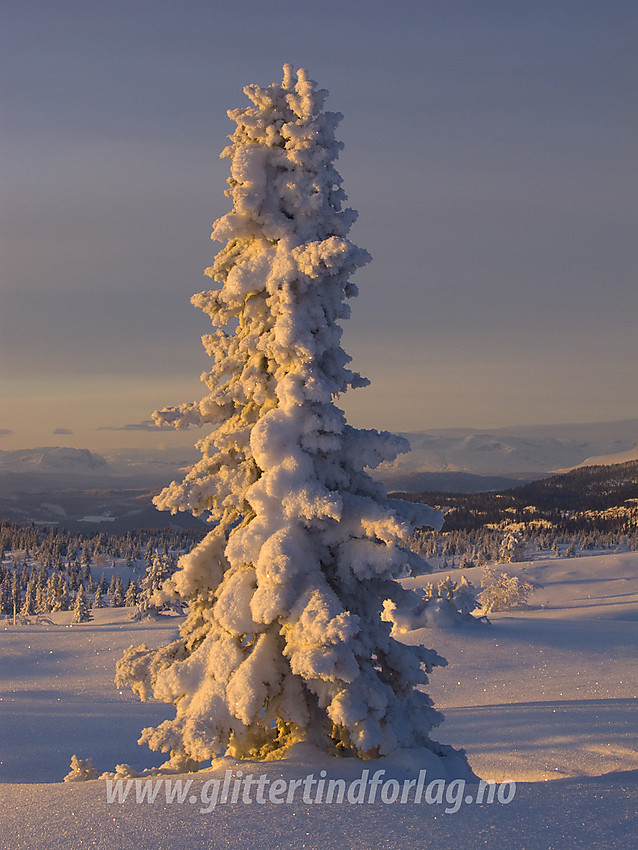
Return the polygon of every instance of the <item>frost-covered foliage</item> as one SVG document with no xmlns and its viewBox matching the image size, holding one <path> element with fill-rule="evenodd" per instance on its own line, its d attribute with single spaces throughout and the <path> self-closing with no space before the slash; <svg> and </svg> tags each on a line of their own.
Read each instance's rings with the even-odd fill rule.
<svg viewBox="0 0 638 850">
<path fill-rule="evenodd" d="M 134 581 L 131 580 L 126 590 L 124 599 L 124 603 L 126 607 L 132 607 L 136 605 L 139 595 L 139 589 Z"/>
<path fill-rule="evenodd" d="M 499 561 L 502 563 L 513 563 L 525 560 L 525 543 L 521 535 L 514 531 L 510 530 L 507 533 L 501 543 L 499 551 Z"/>
<path fill-rule="evenodd" d="M 413 602 L 411 607 L 400 607 L 391 600 L 385 600 L 382 618 L 392 624 L 392 635 L 421 628 L 453 628 L 461 625 L 479 622 L 480 618 L 476 618 L 471 614 L 478 606 L 475 588 L 463 575 L 457 583 L 448 576 L 435 587 L 431 582 L 425 586 L 422 598 Z"/>
<path fill-rule="evenodd" d="M 80 587 L 77 592 L 75 599 L 73 612 L 72 623 L 76 624 L 88 622 L 92 619 L 92 616 L 82 587 Z"/>
<path fill-rule="evenodd" d="M 529 596 L 535 585 L 515 575 L 510 575 L 505 572 L 496 573 L 486 565 L 483 571 L 481 583 L 482 589 L 478 598 L 481 605 L 486 614 L 495 611 L 501 611 L 525 607 Z"/>
<path fill-rule="evenodd" d="M 181 607 L 174 595 L 168 595 L 161 590 L 165 582 L 175 572 L 176 566 L 170 557 L 158 553 L 154 553 L 141 581 L 139 591 L 135 596 L 135 611 L 133 615 L 134 621 L 158 615 L 161 611 L 172 610 L 182 613 Z"/>
<path fill-rule="evenodd" d="M 99 583 L 93 580 L 91 565 L 103 565 L 107 555 L 111 555 L 112 571 L 125 569 L 134 575 L 142 564 L 141 551 L 145 544 L 149 555 L 146 563 L 151 564 L 155 553 L 174 567 L 179 554 L 191 549 L 194 543 L 202 539 L 206 531 L 142 530 L 119 536 L 100 533 L 88 536 L 75 535 L 61 528 L 44 528 L 38 525 L 23 526 L 7 521 L 0 521 L 0 616 L 4 614 L 28 617 L 33 615 L 71 610 L 79 588 L 83 586 L 89 606 L 96 608 L 105 607 L 110 603 L 106 595 L 109 586 L 103 574 Z M 138 588 L 133 582 L 130 593 L 123 595 L 124 586 L 119 573 L 112 572 L 110 604 L 115 607 L 122 605 L 135 606 Z"/>
<path fill-rule="evenodd" d="M 64 782 L 75 782 L 86 781 L 97 778 L 98 774 L 94 767 L 90 758 L 86 759 L 79 759 L 76 754 L 72 755 L 70 766 L 71 770 L 64 778 Z"/>
<path fill-rule="evenodd" d="M 416 530 L 406 541 L 411 549 L 426 559 L 431 565 L 433 571 L 444 571 L 454 567 L 466 568 L 473 565 L 482 566 L 486 563 L 501 563 L 502 543 L 514 531 L 523 547 L 521 554 L 528 561 L 538 555 L 545 557 L 567 557 L 570 551 L 580 556 L 597 551 L 638 551 L 638 522 L 625 533 L 601 533 L 595 527 L 570 535 L 561 529 L 535 521 L 527 523 L 507 523 L 495 527 L 489 523 L 485 527 L 434 532 L 428 529 Z"/>
<path fill-rule="evenodd" d="M 208 514 L 214 527 L 200 545 L 179 560 L 179 568 L 163 589 L 190 607 L 178 641 L 158 649 L 129 648 L 118 664 L 118 685 L 128 684 L 143 700 L 151 695 L 176 705 L 176 717 L 144 732 L 140 741 L 192 764 L 225 753 L 237 757 L 276 758 L 301 739 L 331 752 L 370 757 L 405 747 L 427 747 L 440 754 L 452 751 L 430 741 L 428 732 L 442 720 L 426 694 L 417 689 L 434 665 L 445 663 L 434 651 L 397 643 L 380 615 L 385 598 L 402 605 L 410 595 L 395 581 L 417 558 L 401 544 L 416 526 L 440 526 L 442 515 L 426 506 L 391 500 L 366 471 L 408 449 L 401 437 L 350 427 L 334 400 L 351 387 L 364 386 L 368 381 L 346 367 L 350 359 L 340 346 L 340 321 L 349 317 L 348 299 L 358 292 L 350 277 L 370 257 L 346 237 L 357 213 L 343 206 L 346 197 L 334 164 L 341 146 L 333 134 L 341 115 L 323 110 L 325 95 L 304 73 L 285 65 L 283 84 L 244 89 L 254 105 L 228 113 L 238 126 L 222 156 L 230 160 L 229 190 L 234 209 L 214 223 L 213 238 L 226 243 L 206 273 L 220 285 L 191 299 L 211 317 L 214 330 L 202 340 L 214 363 L 203 379 L 209 392 L 202 400 L 155 413 L 155 421 L 181 427 L 206 424 L 211 432 L 198 444 L 203 456 L 180 483 L 174 482 L 154 500 L 158 508 Z"/>
</svg>

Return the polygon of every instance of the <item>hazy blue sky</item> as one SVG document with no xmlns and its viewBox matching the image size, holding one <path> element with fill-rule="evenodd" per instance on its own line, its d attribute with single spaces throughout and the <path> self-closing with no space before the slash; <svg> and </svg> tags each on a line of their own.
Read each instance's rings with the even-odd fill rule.
<svg viewBox="0 0 638 850">
<path fill-rule="evenodd" d="M 344 346 L 373 385 L 342 400 L 351 423 L 395 430 L 605 420 L 638 416 L 636 119 L 638 7 L 634 0 L 529 0 L 521 2 L 430 0 L 288 2 L 256 0 L 126 0 L 5 0 L 0 7 L 3 136 L 0 447 L 140 445 L 153 438 L 146 430 L 119 429 L 145 421 L 155 407 L 199 398 L 206 359 L 199 338 L 210 326 L 188 299 L 210 283 L 201 274 L 221 245 L 209 241 L 211 222 L 229 208 L 223 193 L 229 163 L 217 157 L 233 127 L 225 110 L 246 104 L 244 84 L 279 82 L 284 61 L 303 67 L 330 93 L 327 107 L 345 114 L 338 135 L 347 145 L 338 164 L 351 205 L 361 214 L 351 235 L 375 260 L 355 277 L 361 291 L 344 332 Z"/>
</svg>

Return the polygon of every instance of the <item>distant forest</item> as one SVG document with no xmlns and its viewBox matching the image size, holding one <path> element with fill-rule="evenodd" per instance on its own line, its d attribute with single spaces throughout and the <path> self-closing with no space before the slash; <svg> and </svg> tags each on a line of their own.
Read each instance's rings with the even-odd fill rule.
<svg viewBox="0 0 638 850">
<path fill-rule="evenodd" d="M 567 534 L 595 531 L 603 533 L 635 533 L 638 528 L 638 460 L 625 463 L 585 467 L 507 490 L 469 494 L 461 493 L 424 492 L 416 494 L 400 493 L 394 495 L 406 500 L 422 502 L 447 510 L 443 531 L 472 531 L 488 526 L 494 527 L 508 523 L 539 524 L 553 527 L 558 533 Z"/>
</svg>

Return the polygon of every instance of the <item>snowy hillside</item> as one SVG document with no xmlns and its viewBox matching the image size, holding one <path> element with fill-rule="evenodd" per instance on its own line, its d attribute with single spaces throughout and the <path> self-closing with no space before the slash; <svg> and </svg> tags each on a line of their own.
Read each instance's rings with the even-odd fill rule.
<svg viewBox="0 0 638 850">
<path fill-rule="evenodd" d="M 129 643 L 165 643 L 179 620 L 169 615 L 149 624 L 129 622 L 126 609 L 98 609 L 92 622 L 70 627 L 71 611 L 50 614 L 51 624 L 20 626 L 1 623 L 4 658 L 0 686 L 3 721 L 0 727 L 0 800 L 5 828 L 0 836 L 0 847 L 15 850 L 56 850 L 73 846 L 167 848 L 309 847 L 314 848 L 424 848 L 424 842 L 439 849 L 477 846 L 618 848 L 634 846 L 637 839 L 638 765 L 635 742 L 638 737 L 638 554 L 624 552 L 567 559 L 544 553 L 506 568 L 539 583 L 527 609 L 490 614 L 491 625 L 451 629 L 421 629 L 402 634 L 402 641 L 435 647 L 450 664 L 433 672 L 428 690 L 446 718 L 435 737 L 466 749 L 472 767 L 482 778 L 517 781 L 515 798 L 506 805 L 460 803 L 456 812 L 445 814 L 446 804 L 382 803 L 313 805 L 296 798 L 289 804 L 226 803 L 205 814 L 201 813 L 204 783 L 230 769 L 289 781 L 324 771 L 326 777 L 360 778 L 363 770 L 386 769 L 386 777 L 418 776 L 418 764 L 400 759 L 384 764 L 327 759 L 302 750 L 286 761 L 257 764 L 224 761 L 213 771 L 196 774 L 189 797 L 167 804 L 163 786 L 155 802 L 107 802 L 105 782 L 61 783 L 73 754 L 92 759 L 100 772 L 126 761 L 138 769 L 158 763 L 159 758 L 134 743 L 141 727 L 171 715 L 170 705 L 140 702 L 127 692 L 119 693 L 113 683 L 115 661 Z M 440 577 L 433 575 L 404 581 L 416 587 Z M 477 585 L 480 570 L 461 571 Z"/>
</svg>

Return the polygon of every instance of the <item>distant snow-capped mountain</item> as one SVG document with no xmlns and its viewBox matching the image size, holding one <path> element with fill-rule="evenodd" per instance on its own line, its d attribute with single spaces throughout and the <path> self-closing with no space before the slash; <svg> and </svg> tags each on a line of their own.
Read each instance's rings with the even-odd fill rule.
<svg viewBox="0 0 638 850">
<path fill-rule="evenodd" d="M 14 451 L 0 451 L 0 476 L 4 473 L 16 475 L 27 474 L 31 476 L 39 474 L 65 476 L 92 475 L 96 476 L 138 478 L 145 482 L 149 479 L 164 480 L 178 474 L 183 468 L 191 465 L 197 459 L 197 451 L 193 449 L 175 449 L 164 451 L 151 449 L 147 451 L 130 449 L 109 453 L 106 457 L 86 449 L 65 448 L 58 446 L 47 446 L 34 449 L 18 449 Z"/>
<path fill-rule="evenodd" d="M 571 425 L 511 427 L 488 430 L 470 429 L 447 429 L 405 433 L 412 449 L 391 463 L 383 463 L 373 474 L 391 489 L 412 492 L 431 490 L 466 492 L 502 489 L 517 483 L 534 480 L 579 466 L 622 462 L 638 458 L 638 419 L 615 422 Z M 86 449 L 46 447 L 19 451 L 0 451 L 0 489 L 4 492 L 27 488 L 44 490 L 66 486 L 80 488 L 158 488 L 183 477 L 185 470 L 198 460 L 199 454 L 195 448 L 174 448 L 167 450 L 122 450 L 101 456 Z"/>
<path fill-rule="evenodd" d="M 447 429 L 402 434 L 410 441 L 411 450 L 390 463 L 385 463 L 375 471 L 375 476 L 392 488 L 413 491 L 427 489 L 450 489 L 442 486 L 448 478 L 450 486 L 455 482 L 472 490 L 481 487 L 481 480 L 471 480 L 473 476 L 511 479 L 518 481 L 537 479 L 558 471 L 564 471 L 575 467 L 602 463 L 609 464 L 638 458 L 638 419 L 616 422 L 575 425 L 513 427 L 489 430 Z M 485 489 L 495 489 L 493 482 L 485 482 Z M 500 481 L 495 487 L 504 486 Z"/>
<path fill-rule="evenodd" d="M 105 458 L 86 449 L 79 449 L 64 447 L 39 447 L 39 448 L 9 451 L 0 451 L 0 472 L 24 473 L 29 472 L 71 472 L 76 474 L 102 472 L 107 470 L 107 462 Z"/>
<path fill-rule="evenodd" d="M 17 522 L 57 525 L 76 531 L 93 531 L 104 528 L 120 533 L 136 528 L 200 528 L 203 524 L 188 513 L 172 517 L 169 513 L 157 511 L 152 503 L 152 496 L 173 479 L 183 477 L 183 468 L 192 462 L 192 450 L 164 452 L 127 452 L 105 457 L 84 449 L 45 447 L 30 450 L 0 451 L 0 518 Z"/>
</svg>

